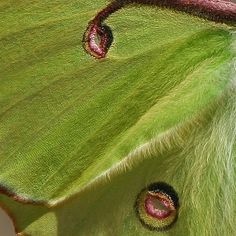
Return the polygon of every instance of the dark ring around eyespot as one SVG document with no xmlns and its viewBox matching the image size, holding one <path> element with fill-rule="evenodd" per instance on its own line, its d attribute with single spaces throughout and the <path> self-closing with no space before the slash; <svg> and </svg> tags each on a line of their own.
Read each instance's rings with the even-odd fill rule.
<svg viewBox="0 0 236 236">
<path fill-rule="evenodd" d="M 104 24 L 101 26 L 101 31 L 107 36 L 105 36 L 107 40 L 107 42 L 105 46 L 106 51 L 108 51 L 108 50 L 112 44 L 113 42 L 113 34 L 111 29 L 108 25 Z"/>
<path fill-rule="evenodd" d="M 168 195 L 173 202 L 176 209 L 180 208 L 179 207 L 179 200 L 177 192 L 175 191 L 173 187 L 164 182 L 156 182 L 151 184 L 147 187 L 148 191 L 155 192 L 160 192 Z"/>
<path fill-rule="evenodd" d="M 138 194 L 135 202 L 134 207 L 137 217 L 143 226 L 151 231 L 165 231 L 170 229 L 176 222 L 178 218 L 178 210 L 180 205 L 179 204 L 179 198 L 177 193 L 172 186 L 164 182 L 156 182 L 149 185 L 145 188 L 141 190 L 139 194 Z M 165 195 L 173 202 L 176 212 L 175 218 L 173 220 L 170 224 L 164 226 L 158 227 L 153 226 L 144 221 L 141 217 L 139 211 L 140 204 L 140 196 L 145 192 L 161 193 Z M 157 221 L 159 220 L 157 219 L 156 219 Z"/>
</svg>

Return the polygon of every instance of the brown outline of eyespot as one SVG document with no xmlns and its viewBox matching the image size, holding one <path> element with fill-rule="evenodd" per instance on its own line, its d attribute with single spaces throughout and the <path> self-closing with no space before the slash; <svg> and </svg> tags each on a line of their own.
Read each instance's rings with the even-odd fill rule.
<svg viewBox="0 0 236 236">
<path fill-rule="evenodd" d="M 85 51 L 97 59 L 105 58 L 113 40 L 112 34 L 109 27 L 103 22 L 112 14 L 125 7 L 130 5 L 139 6 L 143 5 L 150 6 L 154 6 L 162 8 L 166 8 L 187 13 L 198 17 L 217 22 L 236 25 L 236 3 L 226 0 L 204 0 L 206 1 L 198 0 L 135 0 L 115 0 L 112 2 L 99 12 L 97 14 L 89 23 L 82 40 Z M 95 33 L 100 39 L 99 46 L 97 43 L 96 45 L 100 52 L 100 53 L 93 49 L 92 44 L 95 42 L 91 42 L 91 36 L 96 36 L 92 30 L 92 29 L 96 31 Z M 105 41 L 109 43 L 103 45 L 101 41 Z"/>
</svg>

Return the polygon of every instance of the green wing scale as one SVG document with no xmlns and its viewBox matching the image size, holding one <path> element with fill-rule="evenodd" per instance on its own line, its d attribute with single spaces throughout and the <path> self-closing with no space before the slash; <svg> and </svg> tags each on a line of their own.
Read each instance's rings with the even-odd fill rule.
<svg viewBox="0 0 236 236">
<path fill-rule="evenodd" d="M 0 189 L 0 204 L 14 219 L 16 232 L 20 235 L 45 236 L 110 235 L 118 236 L 167 235 L 174 236 L 191 235 L 235 235 L 236 205 L 235 164 L 236 124 L 235 63 L 236 43 L 235 18 L 224 21 L 192 14 L 169 7 L 163 7 L 153 4 L 129 4 L 105 19 L 96 33 L 91 25 L 92 20 L 103 9 L 114 4 L 104 0 L 94 1 L 40 1 L 16 2 L 5 0 L 0 5 L 1 12 L 0 39 Z"/>
</svg>

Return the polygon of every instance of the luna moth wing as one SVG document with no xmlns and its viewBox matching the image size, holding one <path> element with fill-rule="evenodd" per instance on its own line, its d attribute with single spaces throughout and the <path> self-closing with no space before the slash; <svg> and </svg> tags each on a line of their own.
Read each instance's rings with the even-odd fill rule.
<svg viewBox="0 0 236 236">
<path fill-rule="evenodd" d="M 234 53 L 234 27 L 204 20 L 183 13 L 148 6 L 138 8 L 134 6 L 116 13 L 108 21 L 113 25 L 114 43 L 107 58 L 100 62 L 94 60 L 83 51 L 81 39 L 89 19 L 106 4 L 106 2 L 90 3 L 85 2 L 69 4 L 53 2 L 46 6 L 45 2 L 18 3 L 13 7 L 10 1 L 2 5 L 4 21 L 1 42 L 4 46 L 1 52 L 2 62 L 1 111 L 1 169 L 0 180 L 2 192 L 10 197 L 2 197 L 2 203 L 7 206 L 14 216 L 18 232 L 34 235 L 145 235 L 153 234 L 140 223 L 134 209 L 134 202 L 141 189 L 154 181 L 165 181 L 174 186 L 183 201 L 178 221 L 168 233 L 175 235 L 188 232 L 200 232 L 210 222 L 200 216 L 204 214 L 210 220 L 214 211 L 205 212 L 204 204 L 208 203 L 211 195 L 195 207 L 198 211 L 187 211 L 193 202 L 188 196 L 196 200 L 203 197 L 201 192 L 192 196 L 188 191 L 200 188 L 198 184 L 203 183 L 205 189 L 210 177 L 203 182 L 204 170 L 210 170 L 211 176 L 216 176 L 214 165 L 219 165 L 215 161 L 197 174 L 195 188 L 189 187 L 193 172 L 186 162 L 186 157 L 190 157 L 192 153 L 199 153 L 207 134 L 212 134 L 207 150 L 213 150 L 216 146 L 220 128 L 225 124 L 231 124 L 225 134 L 231 133 L 229 142 L 234 142 L 232 118 L 234 114 L 231 89 L 235 72 L 233 67 Z M 231 225 L 234 214 L 222 229 L 234 231 Z M 201 156 L 204 164 L 204 157 L 213 158 L 215 153 L 202 152 Z M 202 166 L 195 157 L 191 163 L 196 167 Z M 207 226 L 208 232 L 217 232 L 213 227 Z M 196 222 L 202 223 L 202 227 L 196 228 Z M 219 178 L 214 184 L 219 187 Z M 14 25 L 10 32 L 8 25 Z M 217 216 L 212 224 L 218 222 Z M 187 215 L 195 216 L 187 219 Z"/>
</svg>

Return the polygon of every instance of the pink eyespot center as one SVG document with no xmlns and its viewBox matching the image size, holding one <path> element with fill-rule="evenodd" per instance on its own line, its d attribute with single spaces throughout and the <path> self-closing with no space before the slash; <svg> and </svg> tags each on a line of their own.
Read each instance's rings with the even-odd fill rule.
<svg viewBox="0 0 236 236">
<path fill-rule="evenodd" d="M 101 45 L 101 37 L 98 32 L 98 27 L 95 25 L 93 25 L 90 30 L 90 31 L 88 35 L 88 45 L 91 51 L 96 55 L 97 55 L 98 58 L 101 58 L 105 56 L 104 48 L 102 46 L 104 45 Z"/>
<path fill-rule="evenodd" d="M 160 220 L 168 218 L 171 214 L 174 209 L 173 208 L 173 204 L 166 196 L 159 194 L 149 194 L 151 193 L 147 194 L 145 201 L 145 209 L 147 214 L 151 215 L 151 216 Z"/>
<path fill-rule="evenodd" d="M 85 50 L 91 54 L 93 56 L 98 59 L 104 58 L 105 57 L 110 46 L 113 40 L 112 32 L 111 31 L 109 27 L 105 25 L 99 25 L 92 23 L 91 23 L 85 32 L 83 41 Z"/>
</svg>

